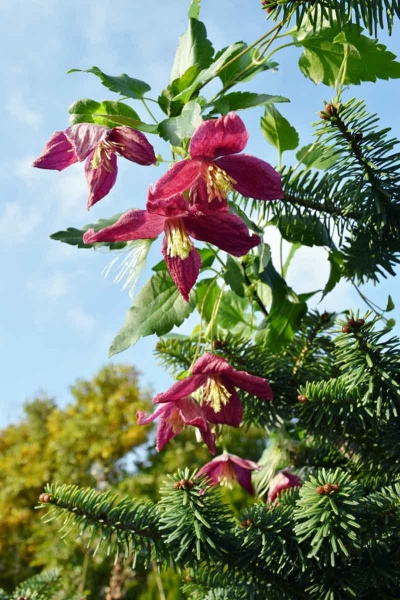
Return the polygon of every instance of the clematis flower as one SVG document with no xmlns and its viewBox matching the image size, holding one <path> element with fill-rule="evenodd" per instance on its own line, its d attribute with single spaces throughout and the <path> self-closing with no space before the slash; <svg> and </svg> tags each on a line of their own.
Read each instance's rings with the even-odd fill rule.
<svg viewBox="0 0 400 600">
<path fill-rule="evenodd" d="M 290 488 L 297 487 L 302 485 L 302 481 L 299 477 L 291 473 L 286 469 L 279 473 L 272 479 L 270 483 L 268 496 L 267 498 L 268 502 L 274 502 L 278 495 L 283 491 Z"/>
<path fill-rule="evenodd" d="M 83 162 L 86 158 L 85 172 L 89 187 L 88 209 L 94 204 L 107 195 L 115 183 L 117 176 L 117 163 L 116 154 L 123 156 L 129 160 L 141 165 L 148 165 L 155 164 L 157 160 L 152 146 L 141 132 L 125 126 L 110 129 L 96 124 L 80 123 L 70 127 L 63 132 L 55 132 L 51 137 L 40 156 L 34 162 L 32 166 L 45 169 L 54 169 L 60 171 L 77 162 Z"/>
<path fill-rule="evenodd" d="M 197 476 L 206 475 L 214 486 L 220 484 L 232 487 L 232 481 L 237 481 L 249 494 L 253 494 L 254 492 L 251 480 L 251 471 L 260 469 L 259 465 L 252 461 L 243 459 L 237 456 L 228 453 L 224 453 L 203 466 L 197 474 Z"/>
<path fill-rule="evenodd" d="M 269 383 L 264 379 L 243 371 L 237 371 L 222 357 L 207 353 L 197 360 L 192 369 L 192 375 L 181 381 L 177 382 L 166 391 L 156 395 L 154 399 L 155 404 L 173 401 L 191 394 L 202 387 L 202 408 L 209 421 L 213 423 L 227 424 L 235 427 L 239 426 L 243 416 L 243 408 L 237 392 L 235 388 L 237 387 L 265 400 L 272 400 L 273 394 Z"/>
<path fill-rule="evenodd" d="M 251 155 L 245 154 L 239 154 L 246 146 L 248 139 L 248 133 L 242 120 L 236 113 L 232 112 L 217 119 L 211 119 L 204 122 L 197 128 L 191 139 L 189 149 L 190 157 L 174 164 L 169 169 L 157 182 L 154 187 L 154 193 L 159 198 L 166 198 L 180 192 L 188 191 L 198 180 L 203 180 L 206 184 L 209 199 L 216 197 L 222 201 L 230 190 L 235 190 L 244 196 L 261 200 L 268 200 L 282 198 L 283 194 L 280 174 L 276 172 L 270 164 Z"/>
<path fill-rule="evenodd" d="M 182 431 L 185 426 L 190 425 L 197 427 L 211 454 L 215 454 L 215 434 L 211 432 L 209 425 L 203 412 L 201 407 L 194 398 L 189 396 L 179 400 L 166 403 L 160 406 L 152 415 L 148 416 L 142 411 L 137 412 L 139 426 L 151 423 L 160 416 L 160 420 L 157 431 L 156 447 L 157 451 L 161 451 L 168 441 L 169 441 Z"/>
<path fill-rule="evenodd" d="M 154 238 L 164 231 L 165 236 L 162 251 L 171 276 L 184 299 L 188 302 L 189 294 L 197 278 L 201 264 L 201 257 L 189 237 L 211 243 L 235 256 L 241 256 L 260 243 L 260 238 L 256 235 L 250 235 L 246 225 L 238 216 L 230 213 L 226 210 L 211 210 L 196 204 L 191 205 L 181 193 L 169 198 L 168 202 L 150 199 L 147 205 L 147 210 L 131 210 L 121 216 L 117 222 L 97 232 L 90 228 L 83 236 L 84 243 L 120 241 Z"/>
</svg>

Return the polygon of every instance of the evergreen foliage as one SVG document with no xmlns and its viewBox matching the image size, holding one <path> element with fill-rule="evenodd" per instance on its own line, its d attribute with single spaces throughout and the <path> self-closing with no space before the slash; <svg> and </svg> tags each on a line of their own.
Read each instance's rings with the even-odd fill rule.
<svg viewBox="0 0 400 600">
<path fill-rule="evenodd" d="M 267 15 L 279 23 L 249 47 L 241 41 L 215 53 L 199 14 L 199 0 L 191 0 L 188 29 L 180 39 L 169 84 L 156 101 L 164 115 L 158 125 L 148 125 L 126 107 L 104 103 L 105 114 L 72 112 L 72 123 L 89 123 L 94 138 L 108 135 L 86 149 L 94 154 L 87 167 L 91 206 L 115 183 L 110 161 L 117 153 L 146 166 L 157 162 L 151 145 L 140 133 L 157 134 L 170 144 L 174 163 L 150 190 L 146 211 L 128 212 L 116 223 L 57 232 L 52 238 L 80 247 L 129 242 L 144 241 L 147 249 L 160 231 L 165 234 L 163 257 L 136 299 L 109 352 L 122 352 L 145 335 L 160 334 L 155 353 L 179 382 L 153 400 L 158 414 L 157 446 L 179 433 L 183 442 L 173 440 L 164 460 L 150 450 L 137 475 L 121 484 L 113 469 L 119 453 L 106 443 L 112 489 L 101 491 L 75 485 L 73 477 L 63 484 L 49 483 L 39 498 L 48 522 L 62 517 L 62 537 L 73 531 L 91 548 L 132 561 L 138 570 L 152 566 L 160 590 L 164 571 L 172 568 L 182 581 L 183 596 L 198 599 L 297 599 L 398 598 L 400 594 L 400 389 L 400 341 L 393 333 L 394 322 L 384 316 L 395 307 L 390 296 L 385 310 L 378 309 L 358 290 L 371 310 L 362 316 L 348 311 L 340 315 L 308 309 L 307 302 L 319 292 L 323 299 L 343 278 L 355 286 L 394 275 L 400 260 L 399 152 L 389 130 L 358 99 L 345 100 L 345 85 L 400 77 L 400 65 L 382 44 L 361 34 L 361 25 L 372 35 L 385 26 L 391 32 L 400 11 L 399 2 L 336 0 L 262 0 Z M 285 98 L 227 90 L 273 68 L 271 46 L 291 25 L 289 45 L 304 48 L 299 64 L 301 72 L 314 82 L 332 86 L 335 98 L 325 105 L 314 128 L 317 142 L 296 151 L 297 166 L 283 167 L 283 153 L 297 149 L 300 136 L 274 105 Z M 292 258 L 301 246 L 325 248 L 331 275 L 322 290 L 298 294 L 286 281 Z M 261 131 L 277 153 L 281 176 L 263 160 L 241 154 L 248 137 L 242 120 L 232 112 L 262 105 Z M 146 105 L 147 83 L 125 75 L 113 77 L 92 66 L 89 70 L 111 91 Z M 74 152 L 76 129 L 62 133 L 62 149 L 51 150 L 52 141 L 35 163 L 45 168 L 64 168 Z M 273 225 L 292 246 L 278 271 L 262 233 Z M 205 450 L 180 431 L 194 424 L 216 458 L 202 467 L 209 476 L 197 475 Z M 196 308 L 201 321 L 189 336 L 171 334 Z M 259 468 L 252 478 L 258 499 L 251 502 L 229 490 L 234 479 L 251 493 L 250 472 Z M 210 81 L 223 87 L 210 99 L 199 95 Z M 140 151 L 130 137 L 114 147 L 111 136 L 128 135 L 140 140 Z M 369 60 L 377 69 L 363 69 L 363 47 Z M 198 254 L 189 237 L 207 244 Z M 335 60 L 323 57 L 334 46 Z M 307 54 L 309 44 L 319 49 Z M 229 249 L 229 258 L 218 251 Z M 152 500 L 143 499 L 150 489 Z"/>
</svg>

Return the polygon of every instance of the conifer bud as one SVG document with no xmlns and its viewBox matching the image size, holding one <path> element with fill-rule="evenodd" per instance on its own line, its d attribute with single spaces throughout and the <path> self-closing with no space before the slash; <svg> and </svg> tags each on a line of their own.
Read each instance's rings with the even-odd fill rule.
<svg viewBox="0 0 400 600">
<path fill-rule="evenodd" d="M 342 326 L 342 332 L 346 334 L 351 332 L 351 327 L 347 325 L 343 325 L 345 326 Z"/>
<path fill-rule="evenodd" d="M 52 496 L 50 494 L 46 493 L 41 493 L 39 497 L 39 501 L 43 503 L 48 503 L 52 500 Z"/>
<path fill-rule="evenodd" d="M 308 399 L 307 396 L 303 395 L 299 395 L 298 397 L 298 401 L 301 403 L 303 403 L 307 402 Z"/>
<path fill-rule="evenodd" d="M 339 489 L 339 485 L 337 484 L 332 484 L 332 491 L 336 493 L 336 491 L 337 493 Z"/>
<path fill-rule="evenodd" d="M 316 490 L 319 495 L 323 495 L 325 493 L 324 490 L 324 486 L 318 486 L 316 489 Z"/>
<path fill-rule="evenodd" d="M 324 489 L 325 494 L 329 494 L 332 490 L 332 485 L 328 483 L 323 486 L 323 491 Z"/>
</svg>

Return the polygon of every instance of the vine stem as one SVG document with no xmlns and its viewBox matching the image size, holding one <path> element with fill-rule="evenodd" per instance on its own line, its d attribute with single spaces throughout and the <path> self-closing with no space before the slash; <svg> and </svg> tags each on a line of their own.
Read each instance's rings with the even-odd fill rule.
<svg viewBox="0 0 400 600">
<path fill-rule="evenodd" d="M 141 102 L 142 102 L 146 110 L 149 114 L 155 123 L 158 124 L 158 121 L 148 106 L 144 98 L 141 98 Z"/>
</svg>

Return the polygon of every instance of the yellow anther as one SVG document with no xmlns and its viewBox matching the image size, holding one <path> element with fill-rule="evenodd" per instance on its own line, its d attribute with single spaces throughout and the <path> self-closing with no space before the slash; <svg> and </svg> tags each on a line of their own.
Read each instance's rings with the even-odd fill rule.
<svg viewBox="0 0 400 600">
<path fill-rule="evenodd" d="M 215 164 L 207 165 L 207 169 L 204 173 L 204 177 L 206 184 L 207 192 L 209 201 L 216 197 L 220 201 L 226 198 L 228 192 L 233 189 L 233 187 L 237 182 L 222 169 Z"/>
<path fill-rule="evenodd" d="M 229 402 L 231 395 L 227 389 L 221 382 L 218 376 L 209 377 L 207 383 L 204 388 L 203 395 L 203 400 L 210 404 L 215 413 L 220 412 L 221 408 Z"/>
<path fill-rule="evenodd" d="M 236 480 L 236 475 L 232 466 L 230 462 L 226 461 L 227 462 L 221 463 L 221 469 L 220 473 L 218 477 L 220 485 L 225 486 L 231 489 L 233 488 L 232 481 Z"/>
<path fill-rule="evenodd" d="M 178 257 L 184 260 L 188 257 L 193 246 L 187 233 L 185 226 L 180 218 L 170 219 L 166 222 L 166 227 L 165 231 L 167 240 L 167 253 L 171 258 Z"/>
</svg>

